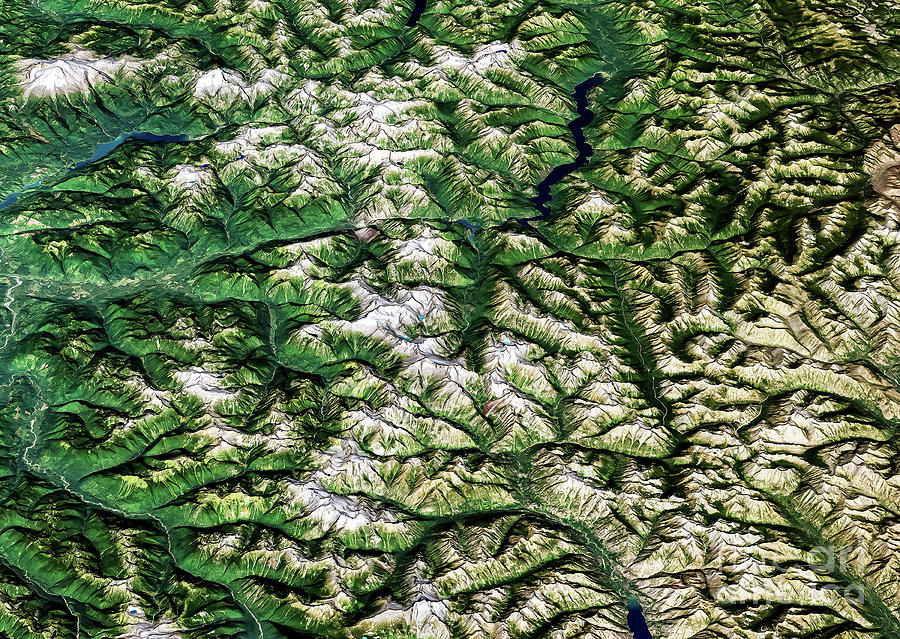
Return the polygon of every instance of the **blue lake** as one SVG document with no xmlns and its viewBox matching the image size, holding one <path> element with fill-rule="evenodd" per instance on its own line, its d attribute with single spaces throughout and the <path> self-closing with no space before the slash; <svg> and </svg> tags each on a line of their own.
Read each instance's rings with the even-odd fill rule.
<svg viewBox="0 0 900 639">
<path fill-rule="evenodd" d="M 407 27 L 411 27 L 417 24 L 426 7 L 426 0 L 414 0 L 414 6 L 406 25 Z"/>
<path fill-rule="evenodd" d="M 178 134 L 174 135 L 164 134 L 160 135 L 148 132 L 130 132 L 121 134 L 115 140 L 99 144 L 94 150 L 93 156 L 89 159 L 78 162 L 69 169 L 70 171 L 84 168 L 108 155 L 128 139 L 134 139 L 152 143 L 173 142 L 185 142 L 189 140 L 188 135 Z M 40 185 L 43 179 L 40 179 L 7 196 L 0 204 L 0 209 L 6 208 L 14 204 L 24 192 Z"/>
<path fill-rule="evenodd" d="M 595 114 L 588 108 L 587 93 L 590 89 L 602 86 L 606 80 L 598 73 L 574 87 L 573 96 L 576 106 L 578 117 L 568 123 L 568 127 L 572 133 L 576 145 L 577 155 L 574 161 L 556 166 L 537 186 L 538 196 L 529 199 L 539 211 L 539 215 L 526 218 L 513 218 L 522 224 L 527 226 L 529 222 L 546 219 L 550 214 L 551 210 L 549 205 L 552 199 L 551 187 L 573 172 L 587 165 L 588 159 L 593 153 L 592 147 L 586 142 L 583 130 L 592 120 Z"/>
<path fill-rule="evenodd" d="M 128 139 L 134 139 L 149 142 L 159 143 L 160 142 L 184 142 L 189 140 L 188 135 L 171 135 L 167 134 L 159 135 L 148 132 L 132 132 L 120 134 L 116 139 L 109 142 L 99 144 L 95 149 L 93 155 L 90 159 L 78 162 L 69 170 L 75 170 L 83 168 L 94 162 L 99 160 L 108 155 Z"/>
<path fill-rule="evenodd" d="M 460 224 L 471 231 L 474 232 L 482 228 L 480 225 L 470 223 L 466 220 L 462 219 L 458 219 L 454 221 Z"/>
<path fill-rule="evenodd" d="M 632 600 L 628 602 L 628 610 L 627 619 L 629 630 L 632 632 L 634 639 L 653 639 L 650 633 L 640 605 L 637 601 Z"/>
</svg>

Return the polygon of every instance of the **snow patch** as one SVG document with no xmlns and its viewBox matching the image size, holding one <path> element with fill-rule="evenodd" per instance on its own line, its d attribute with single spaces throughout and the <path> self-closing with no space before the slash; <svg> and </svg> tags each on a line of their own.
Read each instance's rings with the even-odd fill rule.
<svg viewBox="0 0 900 639">
<path fill-rule="evenodd" d="M 246 92 L 246 86 L 238 73 L 219 69 L 214 69 L 202 74 L 198 79 L 195 85 L 194 97 L 222 97 L 234 99 L 242 94 L 249 99 L 249 95 Z"/>
<path fill-rule="evenodd" d="M 273 453 L 294 449 L 298 441 L 293 427 L 288 417 L 281 410 L 273 409 L 270 413 L 270 417 L 274 419 L 274 427 L 271 432 L 247 433 L 229 426 L 215 419 L 210 426 L 199 432 L 217 442 L 209 452 L 211 456 L 237 449 L 246 449 L 260 444 Z"/>
<path fill-rule="evenodd" d="M 203 182 L 206 176 L 206 172 L 192 165 L 176 165 L 177 174 L 172 179 L 172 183 L 179 187 L 189 190 L 199 189 Z"/>
<path fill-rule="evenodd" d="M 149 402 L 151 406 L 162 408 L 168 407 L 169 403 L 166 397 L 166 392 L 150 387 L 141 377 L 137 376 L 128 382 L 137 387 L 143 399 Z"/>
<path fill-rule="evenodd" d="M 315 520 L 325 529 L 337 529 L 343 531 L 354 532 L 373 523 L 398 523 L 397 519 L 388 511 L 376 511 L 359 498 L 353 495 L 345 496 L 329 492 L 317 478 L 309 481 L 300 482 L 288 481 L 288 488 L 296 503 L 309 513 L 309 517 Z"/>
<path fill-rule="evenodd" d="M 383 611 L 365 621 L 365 625 L 374 629 L 401 624 L 413 629 L 416 636 L 437 639 L 451 639 L 451 634 L 447 622 L 449 607 L 447 600 L 438 594 L 433 581 L 424 577 L 425 564 L 420 558 L 414 566 L 410 579 L 413 603 L 408 606 L 403 606 L 393 601 L 388 602 Z"/>
<path fill-rule="evenodd" d="M 231 101 L 242 97 L 248 101 L 259 95 L 265 94 L 274 90 L 287 76 L 283 73 L 274 69 L 264 69 L 255 83 L 248 85 L 239 72 L 225 69 L 213 69 L 200 75 L 195 83 L 194 98 L 212 97 L 221 98 Z"/>
<path fill-rule="evenodd" d="M 457 70 L 467 70 L 482 76 L 489 68 L 497 68 L 510 67 L 511 58 L 521 55 L 523 50 L 519 41 L 514 40 L 509 43 L 496 42 L 479 47 L 471 58 L 460 55 L 454 51 L 447 49 L 437 57 L 437 68 L 451 68 Z"/>
<path fill-rule="evenodd" d="M 129 603 L 126 608 L 126 612 L 130 618 L 134 620 L 125 634 L 120 636 L 123 639 L 181 639 L 180 629 L 165 619 L 155 623 L 148 621 L 145 613 L 142 608 L 135 603 Z"/>
<path fill-rule="evenodd" d="M 220 387 L 221 377 L 200 367 L 191 367 L 187 370 L 175 371 L 174 376 L 182 385 L 185 391 L 197 397 L 210 406 L 224 399 L 229 399 L 237 397 L 237 393 Z"/>
<path fill-rule="evenodd" d="M 24 97 L 43 97 L 69 94 L 79 92 L 86 92 L 90 86 L 103 81 L 111 81 L 114 74 L 123 70 L 132 70 L 138 67 L 139 63 L 135 58 L 127 57 L 121 58 L 99 57 L 92 51 L 85 49 L 77 49 L 72 53 L 63 55 L 57 58 L 45 59 L 30 58 L 21 60 L 15 63 L 21 74 L 20 84 L 24 87 Z"/>
<path fill-rule="evenodd" d="M 346 329 L 372 336 L 387 337 L 402 335 L 406 326 L 423 321 L 432 314 L 444 312 L 443 304 L 437 291 L 427 286 L 422 286 L 415 289 L 400 289 L 396 300 L 389 299 L 371 290 L 361 279 L 357 278 L 349 282 L 352 290 L 360 300 L 362 311 L 360 317 L 356 321 L 346 323 Z"/>
</svg>

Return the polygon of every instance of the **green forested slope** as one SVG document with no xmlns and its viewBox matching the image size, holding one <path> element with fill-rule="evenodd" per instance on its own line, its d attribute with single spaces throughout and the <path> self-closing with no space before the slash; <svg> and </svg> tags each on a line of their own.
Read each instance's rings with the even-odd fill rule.
<svg viewBox="0 0 900 639">
<path fill-rule="evenodd" d="M 900 635 L 897 443 L 900 361 L 900 186 L 900 8 L 893 2 L 451 2 L 431 0 L 417 25 L 406 27 L 412 3 L 234 1 L 78 2 L 0 0 L 0 198 L 19 194 L 0 210 L 0 284 L 3 296 L 0 374 L 0 635 L 17 638 L 166 637 L 629 638 L 626 602 L 637 599 L 655 638 L 856 638 Z M 589 164 L 553 187 L 552 217 L 525 226 L 537 185 L 553 167 L 574 159 L 572 87 L 599 72 L 607 82 L 590 93 Z M 184 143 L 128 139 L 103 158 L 74 171 L 97 147 L 130 132 L 188 136 Z"/>
</svg>

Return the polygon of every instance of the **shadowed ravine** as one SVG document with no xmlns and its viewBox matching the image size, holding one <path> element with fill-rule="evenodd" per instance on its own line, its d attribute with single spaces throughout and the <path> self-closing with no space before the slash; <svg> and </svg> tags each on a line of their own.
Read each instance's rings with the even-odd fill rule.
<svg viewBox="0 0 900 639">
<path fill-rule="evenodd" d="M 546 219 L 551 213 L 550 203 L 552 199 L 551 190 L 552 186 L 561 181 L 566 176 L 587 165 L 588 159 L 592 154 L 592 147 L 586 142 L 583 130 L 592 120 L 595 114 L 587 106 L 587 92 L 591 89 L 602 86 L 606 79 L 597 74 L 580 83 L 574 88 L 573 96 L 576 106 L 578 117 L 568 123 L 568 128 L 572 131 L 577 151 L 577 156 L 574 161 L 556 166 L 537 186 L 538 196 L 529 199 L 539 211 L 539 215 L 526 218 L 513 218 L 526 226 L 529 222 Z"/>
</svg>

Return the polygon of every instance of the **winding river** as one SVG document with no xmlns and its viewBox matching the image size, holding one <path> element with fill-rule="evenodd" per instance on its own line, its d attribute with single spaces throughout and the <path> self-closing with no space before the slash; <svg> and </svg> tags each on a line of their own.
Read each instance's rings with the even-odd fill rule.
<svg viewBox="0 0 900 639">
<path fill-rule="evenodd" d="M 592 121 L 595 114 L 588 108 L 587 93 L 592 89 L 602 86 L 606 80 L 598 73 L 574 87 L 573 95 L 578 116 L 567 125 L 573 136 L 577 151 L 577 155 L 574 161 L 555 166 L 550 172 L 537 186 L 538 196 L 529 199 L 539 211 L 538 215 L 526 218 L 511 218 L 527 227 L 530 222 L 547 219 L 551 213 L 550 204 L 552 200 L 551 188 L 568 175 L 586 166 L 594 150 L 586 141 L 583 130 Z M 630 599 L 627 603 L 627 624 L 635 639 L 653 639 L 643 614 L 642 608 L 636 599 Z M 456 222 L 462 224 L 473 233 L 479 228 L 463 220 L 456 220 Z"/>
</svg>

